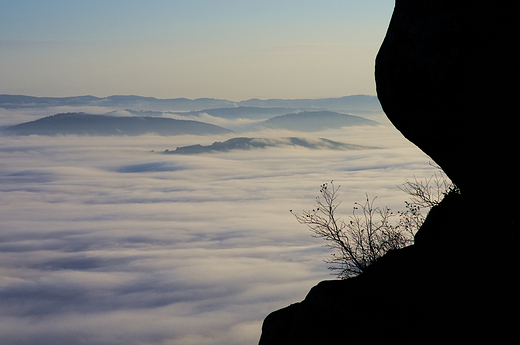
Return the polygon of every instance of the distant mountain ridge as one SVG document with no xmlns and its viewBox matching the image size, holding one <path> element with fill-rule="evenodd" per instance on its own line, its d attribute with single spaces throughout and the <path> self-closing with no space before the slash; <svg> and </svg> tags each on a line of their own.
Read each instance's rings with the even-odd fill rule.
<svg viewBox="0 0 520 345">
<path fill-rule="evenodd" d="M 259 123 L 258 126 L 268 128 L 284 129 L 307 132 L 313 132 L 327 129 L 344 127 L 349 126 L 371 126 L 378 125 L 378 122 L 358 116 L 328 111 L 307 111 L 303 112 L 290 114 L 280 115 Z"/>
<path fill-rule="evenodd" d="M 272 147 L 286 147 L 291 146 L 317 150 L 321 149 L 334 150 L 352 150 L 375 149 L 379 147 L 373 147 L 350 144 L 334 141 L 328 139 L 322 138 L 312 140 L 304 138 L 291 137 L 276 139 L 238 137 L 222 142 L 214 142 L 213 144 L 204 146 L 199 144 L 181 147 L 177 147 L 176 150 L 165 150 L 164 153 L 169 154 L 198 154 L 203 153 L 226 152 L 233 150 L 243 150 L 260 149 Z"/>
<path fill-rule="evenodd" d="M 93 96 L 61 97 L 35 97 L 31 96 L 2 94 L 0 97 L 0 108 L 10 109 L 17 108 L 47 107 L 70 106 L 91 106 L 112 107 L 131 108 L 135 110 L 182 110 L 186 111 L 206 108 L 229 107 L 234 107 L 236 103 L 225 100 L 221 100 L 209 98 L 201 98 L 193 100 L 184 98 L 168 99 L 159 99 L 152 97 L 147 97 L 130 95 L 128 96 L 117 95 L 101 98 Z"/>
<path fill-rule="evenodd" d="M 138 110 L 187 111 L 199 111 L 204 109 L 245 107 L 274 108 L 290 108 L 338 110 L 346 111 L 359 110 L 383 112 L 376 96 L 364 95 L 354 95 L 335 98 L 305 99 L 268 99 L 264 100 L 254 99 L 236 102 L 223 99 L 205 98 L 192 99 L 182 98 L 162 99 L 131 95 L 116 95 L 102 98 L 93 96 L 57 97 L 39 97 L 19 95 L 0 94 L 0 108 L 8 109 L 42 107 L 75 106 L 97 106 L 127 108 Z"/>
<path fill-rule="evenodd" d="M 82 113 L 64 113 L 50 116 L 13 126 L 6 129 L 7 133 L 18 135 L 84 135 L 105 136 L 122 135 L 135 136 L 149 133 L 153 133 L 166 136 L 171 135 L 192 134 L 197 135 L 220 134 L 232 133 L 232 131 L 218 126 L 201 122 L 189 120 L 179 120 L 167 118 L 144 116 L 119 116 L 97 115 Z"/>
<path fill-rule="evenodd" d="M 298 108 L 311 109 L 336 110 L 365 110 L 382 112 L 377 96 L 363 95 L 352 95 L 336 98 L 303 99 L 270 99 L 264 100 L 256 99 L 252 99 L 240 102 L 240 105 L 245 106 L 268 107 L 275 107 Z"/>
<path fill-rule="evenodd" d="M 239 106 L 234 108 L 223 108 L 205 109 L 198 111 L 191 111 L 187 113 L 177 113 L 183 115 L 199 115 L 204 113 L 212 116 L 217 117 L 228 119 L 236 119 L 240 118 L 255 119 L 266 119 L 275 116 L 287 114 L 296 110 L 292 108 L 280 107 L 259 107 L 243 106 Z"/>
</svg>

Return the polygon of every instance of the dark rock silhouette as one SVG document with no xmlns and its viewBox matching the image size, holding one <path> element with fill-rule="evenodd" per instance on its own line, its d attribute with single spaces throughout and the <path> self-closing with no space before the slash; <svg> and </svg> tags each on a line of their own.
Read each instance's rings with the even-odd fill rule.
<svg viewBox="0 0 520 345">
<path fill-rule="evenodd" d="M 501 1 L 490 7 L 488 2 L 479 1 L 417 0 L 398 0 L 387 33 L 376 60 L 376 80 L 378 97 L 387 116 L 401 132 L 440 165 L 450 178 L 465 192 L 483 191 L 479 181 L 493 179 L 499 176 L 515 177 L 510 155 L 518 145 L 515 135 L 516 129 L 499 120 L 509 118 L 517 111 L 517 97 L 518 64 L 516 56 L 518 51 L 517 22 L 512 2 Z"/>
<path fill-rule="evenodd" d="M 518 195 L 517 173 L 512 165 L 518 149 L 514 126 L 505 125 L 503 119 L 511 119 L 516 112 L 516 81 L 518 77 L 517 45 L 513 3 L 502 1 L 495 3 L 478 1 L 398 0 L 385 38 L 376 61 L 376 77 L 378 96 L 387 116 L 404 135 L 434 159 L 460 188 L 461 194 L 449 194 L 439 205 L 432 208 L 416 237 L 414 246 L 390 252 L 357 277 L 345 280 L 325 281 L 314 287 L 303 301 L 272 313 L 264 321 L 260 344 L 410 344 L 473 343 L 518 344 L 520 339 L 517 329 L 520 285 Z"/>
<path fill-rule="evenodd" d="M 264 321 L 259 345 L 316 344 L 445 344 L 479 343 L 516 344 L 520 339 L 517 329 L 519 300 L 518 247 L 512 244 L 498 248 L 488 243 L 483 247 L 481 235 L 492 236 L 492 227 L 476 217 L 467 218 L 477 205 L 463 195 L 452 194 L 432 209 L 418 235 L 415 245 L 388 253 L 359 276 L 344 280 L 324 281 L 313 287 L 304 300 L 272 313 Z M 444 237 L 443 233 L 453 234 Z M 508 226 L 502 223 L 497 226 Z"/>
<path fill-rule="evenodd" d="M 518 196 L 520 192 L 520 185 L 516 182 L 518 174 L 513 164 L 520 146 L 516 136 L 517 128 L 507 124 L 518 110 L 516 82 L 519 78 L 518 63 L 515 56 L 519 49 L 513 3 L 500 1 L 491 7 L 485 1 L 470 1 L 424 0 L 420 1 L 398 0 L 386 36 L 376 59 L 376 68 L 375 72 L 378 96 L 386 114 L 399 131 L 432 158 L 452 180 L 469 200 L 478 201 L 477 209 L 496 203 L 500 203 L 499 222 L 489 229 L 497 247 L 506 247 L 515 242 L 511 232 L 511 224 L 518 224 Z M 470 233 L 467 225 L 461 225 L 458 230 L 440 237 L 458 236 L 466 241 L 482 236 L 487 237 L 484 233 Z M 480 245 L 488 247 L 489 243 L 484 240 Z M 440 226 L 430 233 L 441 232 Z"/>
</svg>

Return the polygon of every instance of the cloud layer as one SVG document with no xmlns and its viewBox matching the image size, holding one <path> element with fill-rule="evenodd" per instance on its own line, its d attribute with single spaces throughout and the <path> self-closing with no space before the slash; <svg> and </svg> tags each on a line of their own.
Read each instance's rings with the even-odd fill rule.
<svg viewBox="0 0 520 345">
<path fill-rule="evenodd" d="M 171 137 L 149 136 L 108 138 L 98 137 L 0 137 L 0 268 L 0 333 L 5 344 L 25 345 L 42 343 L 108 345 L 174 344 L 178 345 L 207 344 L 256 344 L 260 336 L 262 319 L 271 311 L 303 299 L 311 287 L 323 279 L 332 279 L 322 259 L 329 254 L 322 242 L 312 238 L 306 228 L 298 224 L 288 210 L 310 209 L 322 183 L 332 180 L 341 185 L 342 212 L 348 214 L 354 201 L 363 199 L 365 191 L 378 198 L 380 204 L 402 209 L 405 196 L 396 186 L 406 178 L 430 176 L 433 170 L 427 157 L 390 127 L 374 126 L 323 132 L 315 136 L 362 145 L 385 147 L 381 149 L 348 151 L 318 150 L 290 147 L 191 155 L 162 155 L 163 149 L 228 140 L 227 136 L 195 137 L 191 136 Z M 299 136 L 288 132 L 263 132 L 261 137 Z"/>
</svg>

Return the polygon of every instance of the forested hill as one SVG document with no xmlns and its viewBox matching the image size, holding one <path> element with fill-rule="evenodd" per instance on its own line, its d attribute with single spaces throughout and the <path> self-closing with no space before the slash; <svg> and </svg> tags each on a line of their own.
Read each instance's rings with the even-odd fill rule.
<svg viewBox="0 0 520 345">
<path fill-rule="evenodd" d="M 20 124 L 7 128 L 5 132 L 17 135 L 94 135 L 101 136 L 124 135 L 132 136 L 153 133 L 166 136 L 188 134 L 198 135 L 219 134 L 231 133 L 232 131 L 218 126 L 201 122 L 188 120 L 179 120 L 167 118 L 153 117 L 140 117 L 136 116 L 120 117 L 104 115 L 97 115 L 82 113 L 64 113 L 46 117 L 33 121 Z"/>
<path fill-rule="evenodd" d="M 350 126 L 364 126 L 368 125 L 372 126 L 380 123 L 358 116 L 328 111 L 309 111 L 307 112 L 303 112 L 283 115 L 274 117 L 260 123 L 259 126 L 269 128 L 286 129 L 307 132 L 311 132 L 334 128 L 338 128 Z"/>
</svg>

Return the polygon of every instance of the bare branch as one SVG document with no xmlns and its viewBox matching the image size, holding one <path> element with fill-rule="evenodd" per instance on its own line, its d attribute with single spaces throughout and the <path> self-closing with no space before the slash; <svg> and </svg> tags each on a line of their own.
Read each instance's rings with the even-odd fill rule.
<svg viewBox="0 0 520 345">
<path fill-rule="evenodd" d="M 374 206 L 375 198 L 371 199 L 367 193 L 364 204 L 355 203 L 352 213 L 346 222 L 335 214 L 340 203 L 336 203 L 340 186 L 335 186 L 332 181 L 328 184 L 323 184 L 320 189 L 320 196 L 316 198 L 316 205 L 312 211 L 305 211 L 301 214 L 293 213 L 299 223 L 307 225 L 311 231 L 313 237 L 325 239 L 327 247 L 335 250 L 339 253 L 333 253 L 330 258 L 325 260 L 330 265 L 329 269 L 338 271 L 337 276 L 344 278 L 357 275 L 382 256 L 389 250 L 400 248 L 411 241 L 412 235 L 396 233 L 401 229 L 391 225 L 389 219 L 394 216 L 387 207 L 381 209 Z"/>
<path fill-rule="evenodd" d="M 405 201 L 406 211 L 395 214 L 387 207 L 381 208 L 375 206 L 376 197 L 371 199 L 366 193 L 364 203 L 355 203 L 351 214 L 346 221 L 337 216 L 336 211 L 341 202 L 337 202 L 338 192 L 341 186 L 335 186 L 333 182 L 322 184 L 320 188 L 320 196 L 316 197 L 315 208 L 311 211 L 304 211 L 300 214 L 291 211 L 299 223 L 307 225 L 315 238 L 323 238 L 326 242 L 326 246 L 335 251 L 325 262 L 329 264 L 329 269 L 337 272 L 336 275 L 341 278 L 346 278 L 358 275 L 389 251 L 402 248 L 412 244 L 415 234 L 424 222 L 425 218 L 421 212 L 423 208 L 427 209 L 439 204 L 445 195 L 452 192 L 459 192 L 456 186 L 451 183 L 443 173 L 438 172 L 428 179 L 419 181 L 414 177 L 413 181 L 406 180 L 404 184 L 398 187 L 411 197 L 411 201 Z M 398 217 L 396 221 L 392 221 L 394 217 Z"/>
<path fill-rule="evenodd" d="M 398 188 L 410 196 L 413 204 L 423 208 L 429 208 L 439 204 L 446 194 L 452 191 L 458 192 L 458 189 L 442 171 L 436 172 L 428 179 L 418 181 L 415 175 L 413 181 L 405 180 L 404 184 L 398 186 Z"/>
</svg>

